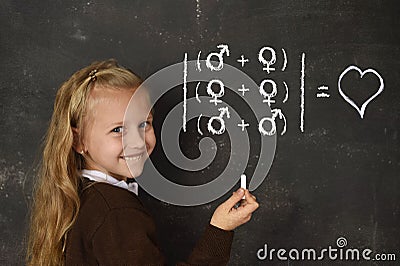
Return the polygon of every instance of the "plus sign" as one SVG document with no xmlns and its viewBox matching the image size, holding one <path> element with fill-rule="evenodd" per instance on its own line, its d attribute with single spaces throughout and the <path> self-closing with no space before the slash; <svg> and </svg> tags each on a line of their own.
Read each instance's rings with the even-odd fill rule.
<svg viewBox="0 0 400 266">
<path fill-rule="evenodd" d="M 241 55 L 241 59 L 238 59 L 237 62 L 241 63 L 241 66 L 244 67 L 245 63 L 249 62 L 249 59 L 247 59 L 243 56 L 245 55 Z"/>
<path fill-rule="evenodd" d="M 267 97 L 267 99 L 265 99 L 264 98 L 263 103 L 267 103 L 271 108 L 271 103 L 275 103 L 275 100 L 271 99 L 271 97 Z"/>
<path fill-rule="evenodd" d="M 244 131 L 244 129 L 248 126 L 250 125 L 247 123 L 246 124 L 244 120 L 241 120 L 241 124 L 238 124 L 238 126 L 242 128 L 242 131 Z"/>
<path fill-rule="evenodd" d="M 244 84 L 242 84 L 242 88 L 237 90 L 239 91 L 243 94 L 241 95 L 244 96 L 246 94 L 244 93 L 250 90 L 247 88 L 245 88 Z"/>
</svg>

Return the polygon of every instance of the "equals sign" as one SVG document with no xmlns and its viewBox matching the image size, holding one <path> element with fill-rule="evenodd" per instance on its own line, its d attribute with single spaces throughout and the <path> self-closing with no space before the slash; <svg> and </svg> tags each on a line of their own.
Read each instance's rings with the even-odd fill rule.
<svg viewBox="0 0 400 266">
<path fill-rule="evenodd" d="M 330 96 L 331 95 L 325 92 L 325 91 L 329 90 L 329 87 L 327 86 L 323 86 L 325 85 L 318 87 L 318 91 L 320 91 L 320 92 L 316 94 L 317 98 L 329 98 Z"/>
</svg>

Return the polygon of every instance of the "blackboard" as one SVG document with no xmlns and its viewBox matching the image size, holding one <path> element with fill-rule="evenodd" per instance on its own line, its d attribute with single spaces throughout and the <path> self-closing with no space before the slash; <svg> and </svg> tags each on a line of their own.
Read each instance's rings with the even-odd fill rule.
<svg viewBox="0 0 400 266">
<path fill-rule="evenodd" d="M 229 45 L 230 55 L 224 62 L 245 71 L 258 85 L 268 76 L 258 58 L 261 47 L 274 47 L 277 57 L 277 70 L 269 76 L 279 83 L 276 106 L 282 109 L 287 120 L 286 134 L 282 135 L 282 120 L 277 121 L 276 150 L 272 165 L 263 182 L 254 192 L 261 206 L 250 222 L 236 230 L 230 265 L 309 265 L 312 261 L 269 259 L 260 259 L 257 253 L 267 245 L 269 249 L 292 249 L 339 247 L 370 249 L 387 261 L 385 265 L 395 265 L 400 259 L 400 159 L 399 155 L 400 93 L 398 86 L 400 82 L 400 4 L 394 1 L 136 1 L 1 1 L 0 6 L 1 139 L 0 174 L 0 265 L 23 264 L 28 207 L 40 144 L 50 118 L 56 90 L 73 72 L 95 60 L 114 58 L 144 78 L 169 65 L 183 61 L 185 52 L 194 61 L 201 50 L 204 58 L 208 53 L 217 51 L 220 44 Z M 161 247 L 172 263 L 187 257 L 216 206 L 228 197 L 229 193 L 210 203 L 192 207 L 177 206 L 159 201 L 142 190 L 141 197 L 157 222 Z M 213 137 L 219 149 L 216 160 L 209 169 L 201 173 L 172 172 L 178 182 L 207 182 L 224 167 L 231 147 L 225 134 Z M 182 150 L 194 158 L 199 151 L 190 143 L 200 138 L 195 130 L 181 135 Z M 251 176 L 258 162 L 257 151 L 261 135 L 255 130 L 250 136 L 252 143 L 252 154 L 245 173 Z M 343 73 L 342 90 L 360 108 L 384 83 L 382 91 L 366 107 L 362 116 L 339 91 L 338 81 Z M 326 256 L 323 263 L 383 265 L 377 261 L 361 261 L 330 260 Z M 159 167 L 169 169 L 168 163 L 163 163 L 161 151 L 158 147 L 152 158 L 160 161 Z M 242 69 L 238 60 L 242 54 L 250 60 Z M 240 99 L 227 96 L 233 106 L 241 106 Z M 287 83 L 290 95 L 284 104 L 285 97 L 283 81 Z M 283 50 L 287 57 L 287 66 L 282 72 Z M 180 97 L 177 91 L 169 100 L 174 101 Z M 169 107 L 167 98 L 161 109 Z M 249 116 L 250 124 L 257 123 Z"/>
</svg>

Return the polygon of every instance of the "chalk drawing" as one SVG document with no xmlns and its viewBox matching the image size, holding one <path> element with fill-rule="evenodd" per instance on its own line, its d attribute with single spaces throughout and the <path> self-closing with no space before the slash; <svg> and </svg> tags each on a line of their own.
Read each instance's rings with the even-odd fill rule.
<svg viewBox="0 0 400 266">
<path fill-rule="evenodd" d="M 285 103 L 286 103 L 287 99 L 288 101 L 289 94 L 289 90 L 288 86 L 284 80 L 283 82 L 285 89 L 285 97 L 282 102 Z"/>
<path fill-rule="evenodd" d="M 321 86 L 316 89 L 319 91 L 323 91 L 318 93 L 317 93 L 316 97 L 319 98 L 329 98 L 330 96 L 331 95 L 325 92 L 323 92 L 329 90 L 329 87 L 324 85 Z"/>
<path fill-rule="evenodd" d="M 218 103 L 222 103 L 222 100 L 218 99 L 218 98 L 222 97 L 225 93 L 224 86 L 223 82 L 217 79 L 212 79 L 214 80 L 209 81 L 207 87 L 207 93 L 214 98 L 210 100 L 210 103 L 214 103 L 215 107 Z M 220 89 L 217 95 L 212 89 L 212 85 L 215 84 L 217 84 L 218 85 Z"/>
<path fill-rule="evenodd" d="M 357 110 L 362 120 L 364 118 L 365 110 L 368 104 L 380 94 L 384 89 L 384 83 L 383 79 L 379 73 L 375 70 L 371 68 L 367 69 L 363 71 L 360 68 L 356 67 L 358 66 L 350 65 L 343 71 L 339 77 L 338 82 L 338 89 L 340 94 L 344 99 L 347 102 Z M 359 73 L 361 78 L 366 74 L 371 73 L 378 77 L 380 83 L 379 87 L 376 92 L 361 105 L 361 108 L 357 106 L 357 104 L 347 95 L 346 94 L 341 87 L 341 81 L 344 76 L 350 71 L 354 71 L 354 70 L 358 72 Z"/>
<path fill-rule="evenodd" d="M 241 67 L 244 67 L 245 63 L 248 63 L 249 61 L 249 59 L 244 57 L 244 55 L 241 55 L 240 59 L 237 60 L 237 62 L 241 63 Z"/>
<path fill-rule="evenodd" d="M 203 133 L 200 128 L 200 122 L 202 115 L 203 114 L 200 114 L 197 121 L 197 130 L 200 135 L 203 135 Z"/>
<path fill-rule="evenodd" d="M 220 110 L 220 115 L 218 116 L 214 116 L 209 119 L 207 127 L 209 132 L 210 132 L 213 134 L 221 135 L 222 134 L 225 132 L 225 120 L 224 122 L 223 117 L 226 113 L 227 118 L 230 118 L 230 114 L 228 108 L 229 107 L 218 108 L 219 112 Z M 220 123 L 220 127 L 217 131 L 213 126 L 212 123 L 215 119 L 216 120 Z"/>
<path fill-rule="evenodd" d="M 183 122 L 183 131 L 186 132 L 186 123 L 187 105 L 187 53 L 184 54 L 184 58 L 183 67 L 184 65 L 183 74 L 183 118 L 182 116 Z"/>
<path fill-rule="evenodd" d="M 265 99 L 264 98 L 263 103 L 267 103 L 270 107 L 271 105 L 271 103 L 275 103 L 275 100 L 270 99 L 274 97 L 277 95 L 277 86 L 275 82 L 273 80 L 269 79 L 266 79 L 262 81 L 259 87 L 259 92 Z M 272 89 L 271 93 L 268 93 L 266 92 L 264 87 L 266 83 L 270 84 Z"/>
<path fill-rule="evenodd" d="M 337 81 L 339 93 L 347 103 L 356 109 L 362 120 L 365 116 L 365 111 L 369 103 L 382 93 L 384 89 L 384 80 L 376 70 L 369 68 L 363 71 L 358 67 L 354 65 L 350 65 L 341 73 Z M 362 79 L 367 74 L 375 75 L 379 80 L 379 85 L 373 95 L 364 102 L 359 107 L 343 88 L 342 80 L 345 75 L 352 71 L 357 71 Z M 262 80 L 258 88 L 258 92 L 245 86 L 249 84 L 241 84 L 241 87 L 235 90 L 246 100 L 255 93 L 263 97 L 262 103 L 267 103 L 269 107 L 278 103 L 277 97 L 278 91 L 278 82 L 270 78 Z M 208 53 L 207 60 L 201 60 L 201 50 L 197 55 L 196 67 L 197 71 L 201 71 L 201 62 L 205 63 L 202 70 L 221 71 L 224 66 L 224 56 L 231 56 L 228 44 L 220 44 L 216 46 L 220 51 L 213 51 Z M 304 133 L 305 129 L 306 85 L 306 52 L 300 53 L 300 77 L 299 126 L 300 132 Z M 258 60 L 263 66 L 263 71 L 265 71 L 273 76 L 272 72 L 277 69 L 273 66 L 277 64 L 277 53 L 272 46 L 264 46 L 257 52 Z M 225 87 L 224 83 L 228 82 L 224 77 L 224 81 L 212 77 L 207 86 L 207 93 L 212 98 L 208 101 L 216 106 L 224 101 L 222 99 L 225 93 Z M 275 130 L 267 130 L 263 127 L 266 123 L 270 123 L 274 129 L 273 121 L 273 117 L 283 120 L 285 125 L 281 135 L 286 132 L 286 119 L 284 113 L 281 109 L 274 109 L 272 116 L 261 121 L 258 119 L 260 133 L 264 135 L 274 135 Z M 322 84 L 317 87 L 316 98 L 322 98 L 328 100 L 331 96 L 329 90 L 330 85 L 326 84 Z M 288 55 L 285 48 L 281 48 L 283 62 L 280 71 L 286 71 L 288 64 Z M 248 58 L 243 54 L 238 54 L 236 61 L 243 67 L 252 60 Z M 289 90 L 289 84 L 284 81 L 278 81 L 282 82 L 285 93 L 284 97 L 281 103 L 287 103 L 290 95 Z M 184 112 L 186 109 L 186 86 L 187 66 L 185 66 L 184 73 Z M 243 121 L 237 125 L 244 131 L 249 125 Z M 199 89 L 199 82 L 196 87 L 196 99 L 200 104 Z M 219 86 L 219 91 L 215 91 L 215 86 Z M 184 130 L 186 130 L 185 123 L 184 124 Z"/>
<path fill-rule="evenodd" d="M 196 86 L 195 93 L 196 91 L 196 99 L 200 104 L 201 102 L 201 101 L 199 97 L 198 90 L 201 82 L 198 82 Z"/>
<path fill-rule="evenodd" d="M 300 98 L 300 128 L 301 132 L 304 132 L 304 117 L 305 99 L 305 83 L 304 85 L 305 79 L 305 53 L 302 53 L 301 64 L 301 68 L 300 87 L 300 93 L 301 91 Z"/>
<path fill-rule="evenodd" d="M 276 60 L 276 54 L 275 50 L 271 47 L 267 46 L 263 47 L 262 47 L 259 52 L 258 57 L 259 62 L 263 64 L 265 66 L 263 69 L 265 72 L 266 70 L 269 75 L 271 71 L 275 71 L 275 68 L 272 68 L 271 65 L 275 64 Z M 267 50 L 269 51 L 271 55 L 271 59 L 270 60 L 266 60 L 264 57 L 264 53 L 266 49 Z"/>
<path fill-rule="evenodd" d="M 237 125 L 242 128 L 240 129 L 243 131 L 244 131 L 246 127 L 250 126 L 249 125 L 247 122 L 246 124 L 244 120 L 241 120 L 241 123 Z"/>
<path fill-rule="evenodd" d="M 259 122 L 258 129 L 260 133 L 264 136 L 271 136 L 275 134 L 276 132 L 276 124 L 274 119 L 269 117 L 263 117 Z M 263 127 L 265 121 L 268 121 L 271 125 L 271 129 L 268 131 L 264 129 L 264 125 Z"/>
<path fill-rule="evenodd" d="M 283 58 L 284 56 L 284 61 L 281 71 L 285 71 L 287 66 L 287 57 L 286 52 L 284 48 L 282 48 Z"/>
<path fill-rule="evenodd" d="M 249 91 L 248 87 L 247 89 L 243 83 L 240 89 L 237 90 L 242 93 L 242 96 L 245 96 L 245 92 L 248 92 Z"/>
<path fill-rule="evenodd" d="M 197 58 L 197 63 L 196 67 L 197 65 L 197 69 L 200 73 L 201 71 L 201 66 L 200 61 L 201 51 L 199 51 Z"/>
<path fill-rule="evenodd" d="M 258 127 L 259 132 L 264 136 L 266 135 L 269 136 L 276 134 L 276 119 L 277 117 L 283 121 L 284 123 L 283 129 L 281 133 L 281 135 L 284 135 L 286 132 L 286 127 L 287 125 L 286 118 L 281 110 L 282 109 L 273 109 L 271 110 L 272 114 L 272 117 L 265 117 L 260 120 Z M 271 124 L 271 129 L 269 130 L 265 130 L 264 126 L 264 122 L 267 121 Z"/>
<path fill-rule="evenodd" d="M 213 52 L 207 55 L 206 64 L 207 68 L 211 70 L 212 71 L 218 71 L 222 69 L 223 68 L 224 58 L 223 60 L 223 55 L 226 54 L 226 56 L 230 56 L 228 55 L 230 54 L 228 45 L 222 44 L 221 44 L 216 47 L 220 49 L 220 52 Z M 218 64 L 219 65 L 215 66 L 211 63 L 213 57 L 217 57 L 218 59 Z"/>
</svg>

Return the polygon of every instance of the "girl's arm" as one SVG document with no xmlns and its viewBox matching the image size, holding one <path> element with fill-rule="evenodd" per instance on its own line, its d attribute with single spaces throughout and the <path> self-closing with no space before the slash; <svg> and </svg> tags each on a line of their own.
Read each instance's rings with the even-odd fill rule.
<svg viewBox="0 0 400 266">
<path fill-rule="evenodd" d="M 231 248 L 233 237 L 233 230 L 239 226 L 247 222 L 251 219 L 251 214 L 259 207 L 255 197 L 250 194 L 248 190 L 239 189 L 226 201 L 219 206 L 217 208 L 212 216 L 210 224 L 189 257 L 187 263 L 182 263 L 178 265 L 226 265 L 229 261 Z M 243 198 L 245 194 L 245 199 L 241 202 L 241 206 L 234 208 L 235 204 Z"/>
<path fill-rule="evenodd" d="M 96 264 L 101 265 L 164 265 L 165 261 L 160 251 L 156 241 L 154 222 L 136 197 L 130 192 L 104 184 L 95 184 L 86 190 L 83 196 L 82 208 L 87 211 L 82 211 L 67 239 L 66 265 Z M 236 191 L 233 196 L 219 206 L 216 210 L 208 226 L 187 261 L 178 265 L 226 265 L 229 259 L 233 235 L 233 229 L 249 220 L 251 214 L 258 206 L 254 198 L 246 191 L 246 202 L 237 209 L 232 208 L 244 195 Z"/>
<path fill-rule="evenodd" d="M 252 213 L 256 210 L 259 206 L 254 196 L 250 194 L 249 190 L 240 189 L 233 193 L 233 195 L 226 201 L 219 206 L 218 206 L 213 215 L 210 223 L 215 226 L 224 230 L 233 230 L 239 226 L 243 224 L 248 222 L 251 218 Z M 241 200 L 241 204 L 238 208 L 234 208 L 235 204 Z M 243 195 L 246 197 L 242 200 Z"/>
</svg>

